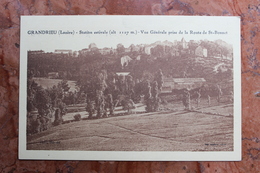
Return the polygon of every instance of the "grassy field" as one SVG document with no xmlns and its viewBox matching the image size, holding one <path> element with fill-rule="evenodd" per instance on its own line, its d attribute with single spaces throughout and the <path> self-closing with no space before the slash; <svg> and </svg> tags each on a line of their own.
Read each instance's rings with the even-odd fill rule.
<svg viewBox="0 0 260 173">
<path fill-rule="evenodd" d="M 207 106 L 205 104 L 200 107 L 192 111 L 185 111 L 179 103 L 175 103 L 174 109 L 164 110 L 160 112 L 150 113 L 141 113 L 145 107 L 140 105 L 137 109 L 135 114 L 98 119 L 76 121 L 54 127 L 49 130 L 27 137 L 27 149 L 32 150 L 76 150 L 99 151 L 233 151 L 233 104 L 227 104 Z M 115 112 L 124 112 L 119 106 Z M 82 112 L 83 116 L 88 116 L 86 112 Z M 73 114 L 67 116 L 67 120 L 71 118 Z"/>
<path fill-rule="evenodd" d="M 36 83 L 44 88 L 44 89 L 49 88 L 53 86 L 58 84 L 58 83 L 62 81 L 61 79 L 57 79 L 41 78 L 33 78 L 33 79 Z M 70 88 L 69 92 L 70 91 L 74 92 L 74 91 L 78 90 L 76 85 L 76 81 L 68 81 L 68 84 Z"/>
</svg>

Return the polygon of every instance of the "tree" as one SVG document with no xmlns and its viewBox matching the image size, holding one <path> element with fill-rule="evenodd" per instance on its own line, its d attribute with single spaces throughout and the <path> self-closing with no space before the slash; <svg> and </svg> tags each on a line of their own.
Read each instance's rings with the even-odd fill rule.
<svg viewBox="0 0 260 173">
<path fill-rule="evenodd" d="M 100 91 L 104 91 L 107 87 L 106 80 L 107 76 L 105 71 L 102 72 L 104 73 L 99 73 L 97 77 L 96 85 L 94 86 L 96 86 L 96 90 Z"/>
<path fill-rule="evenodd" d="M 96 106 L 97 114 L 97 118 L 103 117 L 102 116 L 102 115 L 104 112 L 105 103 L 104 96 L 102 91 L 96 91 L 97 93 L 95 102 Z"/>
<path fill-rule="evenodd" d="M 41 126 L 42 126 L 39 116 L 34 123 L 33 127 L 34 131 L 33 133 L 37 133 L 41 132 Z"/>
<path fill-rule="evenodd" d="M 67 105 L 74 105 L 76 101 L 76 93 L 74 93 L 70 91 L 70 92 L 67 93 L 69 94 L 66 94 L 63 100 L 63 102 Z"/>
<path fill-rule="evenodd" d="M 158 45 L 153 48 L 151 48 L 151 54 L 156 57 L 159 58 L 163 57 L 164 53 L 165 55 L 164 48 L 162 45 Z"/>
<path fill-rule="evenodd" d="M 205 47 L 206 48 L 208 52 L 208 56 L 213 56 L 217 55 L 217 44 L 211 41 L 203 40 L 200 44 L 201 47 Z"/>
<path fill-rule="evenodd" d="M 131 43 L 130 48 L 132 55 L 136 56 L 137 55 L 138 55 L 139 48 L 133 44 L 132 45 Z"/>
<path fill-rule="evenodd" d="M 152 107 L 153 102 L 152 104 L 153 100 L 152 99 L 151 88 L 149 80 L 148 82 L 147 80 L 145 89 L 144 93 L 145 91 L 144 95 L 144 99 L 146 103 L 146 111 L 148 112 L 152 112 L 153 108 Z"/>
<path fill-rule="evenodd" d="M 105 70 L 104 70 L 102 71 L 101 72 L 97 77 L 96 90 L 96 102 L 97 118 L 102 117 L 102 114 L 106 114 L 105 111 L 105 103 L 104 92 L 107 87 L 106 81 L 107 77 L 107 74 Z"/>
<path fill-rule="evenodd" d="M 35 97 L 36 93 L 39 88 L 38 84 L 31 78 L 32 79 L 28 79 L 27 82 L 27 111 L 30 112 L 34 110 L 35 110 L 36 107 L 35 106 L 36 102 L 35 104 Z"/>
<path fill-rule="evenodd" d="M 224 46 L 220 46 L 221 54 L 223 59 L 223 56 L 227 57 L 227 56 L 229 52 L 228 48 Z"/>
<path fill-rule="evenodd" d="M 134 93 L 134 89 L 135 83 L 132 76 L 131 75 L 127 75 L 126 78 L 126 85 L 127 95 L 131 98 L 133 98 Z"/>
<path fill-rule="evenodd" d="M 146 70 L 144 70 L 142 74 L 142 78 L 144 81 L 148 80 L 149 81 L 153 81 L 154 77 L 152 73 Z"/>
<path fill-rule="evenodd" d="M 121 94 L 125 94 L 126 92 L 126 85 L 125 76 L 121 75 L 120 74 L 117 78 L 117 86 Z"/>
<path fill-rule="evenodd" d="M 68 82 L 69 81 L 63 80 L 62 81 L 58 83 L 58 88 L 61 88 L 63 92 L 64 93 L 68 92 L 70 88 Z"/>
<path fill-rule="evenodd" d="M 94 113 L 95 113 L 95 107 L 94 102 L 89 99 L 87 99 L 87 103 L 86 110 L 89 114 L 88 118 L 91 119 L 92 118 Z"/>
<path fill-rule="evenodd" d="M 108 86 L 106 82 L 108 78 L 107 72 L 104 68 L 103 70 L 99 69 L 95 69 L 94 63 L 93 66 L 87 66 L 84 75 L 83 74 L 81 80 L 78 81 L 78 85 L 80 86 L 80 92 L 82 93 L 86 93 L 87 95 L 87 103 L 86 110 L 89 114 L 89 118 L 92 118 L 94 112 L 93 107 L 97 112 L 97 117 L 102 117 L 103 112 L 104 114 L 105 104 L 104 93 Z M 94 105 L 93 101 L 94 103 L 95 101 L 95 107 Z"/>
<path fill-rule="evenodd" d="M 40 86 L 36 92 L 35 97 L 35 105 L 38 110 L 38 113 L 42 116 L 46 116 L 49 111 L 49 110 L 51 107 L 51 100 L 49 96 L 47 91 L 41 87 Z"/>
<path fill-rule="evenodd" d="M 195 49 L 199 46 L 198 43 L 194 42 L 195 41 L 190 41 L 188 44 L 189 49 L 193 55 L 194 53 L 195 55 Z"/>
<path fill-rule="evenodd" d="M 161 69 L 158 69 L 160 70 L 156 73 L 155 80 L 157 82 L 159 91 L 163 90 L 162 89 L 163 83 L 163 74 Z"/>
<path fill-rule="evenodd" d="M 62 116 L 66 114 L 67 110 L 67 106 L 61 99 L 57 99 L 56 103 L 56 107 L 59 108 Z"/>
<path fill-rule="evenodd" d="M 119 43 L 118 45 L 117 43 L 117 49 L 116 49 L 118 54 L 121 54 L 125 52 L 125 46 L 124 48 L 123 44 Z"/>
<path fill-rule="evenodd" d="M 190 110 L 191 107 L 190 102 L 190 93 L 186 88 L 184 91 L 183 98 L 183 102 L 186 110 Z"/>
<path fill-rule="evenodd" d="M 152 107 L 152 111 L 158 111 L 159 107 L 160 99 L 158 96 L 159 95 L 159 91 L 157 81 L 154 81 L 153 84 L 152 88 L 152 92 L 150 93 L 152 93 L 152 97 L 153 101 L 151 102 L 153 103 Z"/>
<path fill-rule="evenodd" d="M 114 106 L 112 94 L 108 94 L 108 96 L 107 101 L 110 114 L 111 115 L 115 114 L 114 113 Z"/>
<path fill-rule="evenodd" d="M 220 86 L 220 85 L 217 84 L 217 101 L 219 105 L 221 98 L 221 97 L 223 94 L 222 90 Z"/>
<path fill-rule="evenodd" d="M 86 58 L 82 58 L 81 64 L 82 64 L 79 70 L 79 79 L 77 82 L 77 84 L 80 88 L 80 93 L 87 93 L 89 99 L 90 98 L 91 100 L 95 100 L 96 94 L 96 90 L 105 87 L 106 89 L 106 83 L 103 81 L 105 81 L 107 77 L 106 70 L 102 70 L 102 66 L 103 62 L 102 62 L 100 57 L 88 56 Z"/>
<path fill-rule="evenodd" d="M 158 85 L 157 81 L 154 81 L 152 87 L 151 91 L 152 97 L 158 97 L 159 93 Z"/>
<path fill-rule="evenodd" d="M 104 92 L 105 95 L 110 94 L 112 94 L 113 98 L 117 98 L 118 94 L 118 91 L 116 83 L 116 75 L 113 73 L 109 73 L 108 77 L 107 78 L 107 82 L 106 80 L 107 84 L 107 87 L 105 91 Z"/>
<path fill-rule="evenodd" d="M 63 91 L 61 87 L 61 85 L 55 85 L 52 87 L 47 89 L 48 94 L 50 98 L 52 106 L 55 107 L 57 107 L 57 100 L 60 99 L 58 100 L 62 100 L 64 99 L 64 95 Z"/>
<path fill-rule="evenodd" d="M 62 118 L 61 111 L 58 107 L 55 111 L 55 116 L 54 125 L 58 125 L 62 124 L 63 120 Z"/>
</svg>

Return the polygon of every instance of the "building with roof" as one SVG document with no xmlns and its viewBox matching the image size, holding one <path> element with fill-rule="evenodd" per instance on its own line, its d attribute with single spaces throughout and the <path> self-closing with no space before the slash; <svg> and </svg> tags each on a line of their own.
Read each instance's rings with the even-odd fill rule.
<svg viewBox="0 0 260 173">
<path fill-rule="evenodd" d="M 59 54 L 72 54 L 72 50 L 60 49 L 56 49 L 54 52 L 54 53 Z"/>
<path fill-rule="evenodd" d="M 162 93 L 171 93 L 174 89 L 178 90 L 185 89 L 191 90 L 192 89 L 198 88 L 202 86 L 206 83 L 206 80 L 203 78 L 166 78 L 162 81 L 164 81 L 162 88 L 161 94 Z"/>
<path fill-rule="evenodd" d="M 49 72 L 48 74 L 48 78 L 51 79 L 55 79 L 59 77 L 59 73 L 57 72 Z"/>
<path fill-rule="evenodd" d="M 28 51 L 28 54 L 41 54 L 46 53 L 42 50 L 37 50 L 33 51 Z"/>
<path fill-rule="evenodd" d="M 195 55 L 201 57 L 207 57 L 208 55 L 207 49 L 201 46 L 198 46 L 195 50 Z"/>
<path fill-rule="evenodd" d="M 151 53 L 151 50 L 152 46 L 147 46 L 149 47 L 144 47 L 144 53 L 148 55 L 152 54 Z"/>
<path fill-rule="evenodd" d="M 188 49 L 188 42 L 186 42 L 186 41 L 183 37 L 181 40 L 181 45 L 183 49 Z"/>
<path fill-rule="evenodd" d="M 120 58 L 120 62 L 122 66 L 123 69 L 125 67 L 128 66 L 128 63 L 133 60 L 128 56 L 126 56 L 128 55 L 124 56 Z"/>
<path fill-rule="evenodd" d="M 130 72 L 117 72 L 115 73 L 119 76 L 126 76 L 130 74 Z"/>
<path fill-rule="evenodd" d="M 99 48 L 99 52 L 103 55 L 107 55 L 115 53 L 115 50 L 112 48 L 104 47 L 106 48 L 100 49 Z"/>
<path fill-rule="evenodd" d="M 91 51 L 89 50 L 91 49 L 85 48 L 81 50 L 80 49 L 79 54 L 87 54 L 87 53 Z"/>
</svg>

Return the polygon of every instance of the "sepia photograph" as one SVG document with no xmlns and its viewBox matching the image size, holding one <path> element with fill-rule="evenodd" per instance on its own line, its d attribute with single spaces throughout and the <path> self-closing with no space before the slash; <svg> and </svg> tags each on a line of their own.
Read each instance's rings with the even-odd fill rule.
<svg viewBox="0 0 260 173">
<path fill-rule="evenodd" d="M 212 17 L 184 17 L 134 16 L 86 17 L 58 16 L 54 17 L 34 16 L 24 16 L 22 21 L 21 40 L 21 56 L 20 121 L 19 137 L 20 151 L 20 158 L 27 159 L 58 159 L 99 160 L 240 160 L 241 142 L 240 80 L 240 37 L 239 18 L 231 17 L 216 17 L 213 24 Z M 210 23 L 201 25 L 206 20 Z M 224 25 L 230 23 L 229 27 Z"/>
</svg>

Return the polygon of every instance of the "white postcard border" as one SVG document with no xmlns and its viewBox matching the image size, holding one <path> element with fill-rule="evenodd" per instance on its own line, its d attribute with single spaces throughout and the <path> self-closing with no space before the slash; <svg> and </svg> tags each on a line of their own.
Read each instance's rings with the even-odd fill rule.
<svg viewBox="0 0 260 173">
<path fill-rule="evenodd" d="M 124 161 L 122 160 L 131 161 L 237 161 L 241 160 L 241 85 L 241 69 L 240 24 L 240 17 L 215 17 L 183 16 L 34 16 L 36 17 L 28 16 L 21 16 L 21 23 L 20 66 L 20 81 L 19 114 L 19 159 L 52 160 L 117 160 Z M 153 18 L 161 18 L 168 19 L 173 18 L 181 23 L 184 20 L 192 21 L 195 23 L 198 18 L 207 21 L 215 20 L 216 23 L 222 20 L 229 20 L 234 22 L 230 24 L 230 30 L 235 32 L 231 34 L 234 51 L 234 106 L 234 151 L 230 152 L 206 152 L 208 151 L 200 152 L 174 152 L 170 151 L 164 152 L 157 152 L 153 151 L 149 152 L 145 151 L 140 152 L 128 151 L 59 151 L 27 150 L 26 147 L 26 101 L 27 95 L 26 91 L 27 79 L 27 51 L 31 49 L 28 40 L 32 37 L 26 33 L 30 29 L 31 21 L 38 17 L 42 20 L 46 18 L 53 20 L 53 27 L 61 27 L 54 23 L 56 20 L 67 21 L 71 21 L 67 23 L 71 23 L 74 19 L 76 24 L 82 18 L 100 18 L 101 20 L 105 19 L 112 22 L 116 18 L 120 18 L 120 20 L 124 20 L 142 18 L 150 20 Z M 34 27 L 38 28 L 35 24 Z M 48 43 L 42 43 L 43 45 Z"/>
</svg>

